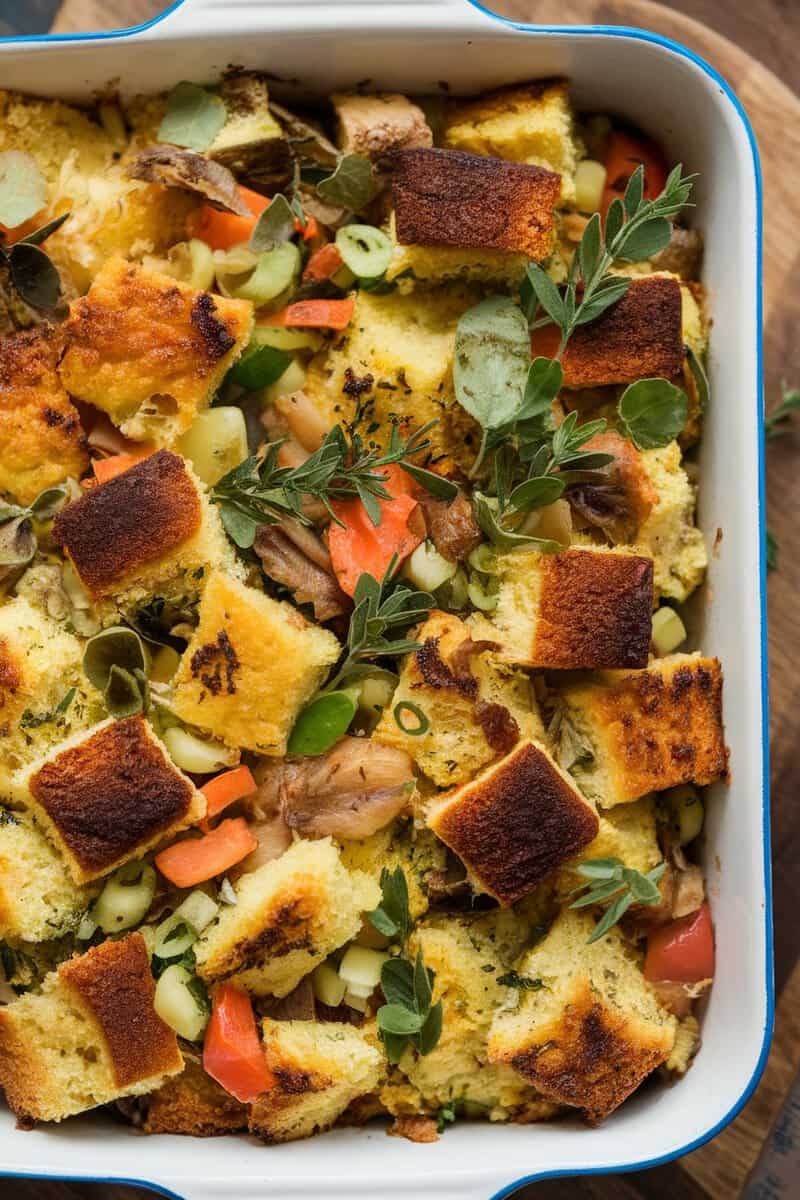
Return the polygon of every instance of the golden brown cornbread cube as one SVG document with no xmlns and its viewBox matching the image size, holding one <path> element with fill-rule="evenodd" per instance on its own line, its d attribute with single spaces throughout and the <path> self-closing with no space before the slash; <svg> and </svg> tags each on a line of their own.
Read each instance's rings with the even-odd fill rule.
<svg viewBox="0 0 800 1200">
<path fill-rule="evenodd" d="M 340 645 L 332 633 L 307 621 L 292 605 L 276 600 L 220 572 L 210 574 L 200 605 L 198 624 L 175 674 L 173 708 L 182 719 L 205 729 L 236 747 L 244 747 L 265 755 L 285 755 L 288 736 L 299 712 L 316 692 L 340 653 Z"/>
<path fill-rule="evenodd" d="M 79 479 L 88 466 L 86 440 L 77 412 L 62 385 L 57 370 L 63 340 L 55 327 L 45 326 L 0 339 L 0 492 L 11 496 L 22 505 L 30 504 L 42 490 L 62 482 L 71 476 Z"/>
<path fill-rule="evenodd" d="M 507 661 L 524 666 L 557 669 L 639 668 L 647 666 L 650 648 L 653 604 L 653 560 L 625 551 L 572 548 L 551 555 L 521 550 L 498 557 L 500 581 L 497 606 L 492 618 Z"/>
<path fill-rule="evenodd" d="M 644 874 L 664 860 L 657 836 L 655 800 L 651 795 L 598 814 L 599 826 L 597 837 L 571 862 L 566 864 L 555 879 L 556 891 L 563 898 L 583 880 L 575 872 L 576 865 L 585 860 L 617 858 L 627 866 Z"/>
<path fill-rule="evenodd" d="M 341 861 L 347 869 L 365 872 L 379 884 L 383 868 L 393 871 L 398 867 L 402 868 L 406 878 L 409 898 L 409 910 L 412 920 L 417 921 L 429 908 L 428 891 L 445 877 L 447 863 L 445 847 L 428 829 L 417 827 L 414 822 L 398 820 L 364 839 L 341 839 Z"/>
<path fill-rule="evenodd" d="M 474 631 L 457 616 L 434 610 L 415 636 L 422 648 L 406 657 L 391 704 L 385 709 L 373 736 L 376 740 L 408 751 L 421 771 L 442 787 L 462 783 L 472 778 L 476 771 L 511 749 L 521 736 L 542 738 L 543 730 L 535 699 L 527 677 L 497 661 L 498 643 L 472 639 Z M 394 714 L 399 703 L 413 704 L 422 710 L 428 723 L 425 732 L 420 735 L 405 733 Z M 420 722 L 410 709 L 400 713 L 402 723 L 413 730 Z"/>
<path fill-rule="evenodd" d="M 573 111 L 569 100 L 567 80 L 547 79 L 501 89 L 472 98 L 451 98 L 446 105 L 442 143 L 449 148 L 542 166 L 561 175 L 561 202 L 568 202 L 574 198 L 574 175 L 580 153 L 580 146 L 575 134 Z"/>
<path fill-rule="evenodd" d="M 285 996 L 298 984 L 299 980 L 360 930 L 363 912 L 373 910 L 380 902 L 380 885 L 360 870 L 347 871 L 330 837 L 319 841 L 297 841 L 283 855 L 240 877 L 236 885 L 237 905 L 226 906 L 213 924 L 208 927 L 195 945 L 198 974 L 210 984 L 232 979 L 257 995 Z"/>
<path fill-rule="evenodd" d="M 677 442 L 672 442 L 665 447 L 642 452 L 641 460 L 656 497 L 654 505 L 637 532 L 637 543 L 654 557 L 654 585 L 656 594 L 682 603 L 702 583 L 708 559 L 703 533 L 695 524 L 696 491 L 681 463 L 681 451 Z"/>
<path fill-rule="evenodd" d="M 444 245 L 522 253 L 535 260 L 546 259 L 554 247 L 555 209 L 561 190 L 560 177 L 546 169 L 458 151 L 431 148 L 399 151 L 394 158 L 392 189 L 398 242 L 405 244 Z"/>
<path fill-rule="evenodd" d="M 183 1062 L 175 1035 L 156 1013 L 153 1004 L 155 986 L 144 941 L 138 932 L 118 941 L 108 941 L 63 964 L 45 979 L 41 992 L 24 995 L 0 1010 L 0 1082 L 10 1107 L 21 1119 L 57 1121 L 119 1098 L 148 1092 L 182 1069 Z"/>
<path fill-rule="evenodd" d="M 600 827 L 593 807 L 545 750 L 531 741 L 522 741 L 511 753 L 486 769 L 472 781 L 432 801 L 426 818 L 430 827 L 464 862 L 474 889 L 491 894 L 503 904 L 511 904 L 535 889 L 543 880 L 593 841 Z"/>
<path fill-rule="evenodd" d="M 333 93 L 331 99 L 337 120 L 337 142 L 342 152 L 360 154 L 379 164 L 398 150 L 429 147 L 433 144 L 432 134 L 422 110 L 405 96 L 395 93 Z"/>
<path fill-rule="evenodd" d="M 73 565 L 87 593 L 106 607 L 127 609 L 157 593 L 198 594 L 203 577 L 214 565 L 233 566 L 233 556 L 215 509 L 209 504 L 204 490 L 185 459 L 161 449 L 107 482 L 92 488 L 57 514 L 52 533 Z"/>
<path fill-rule="evenodd" d="M 81 669 L 83 646 L 74 636 L 23 597 L 18 596 L 0 605 L 0 770 L 15 770 L 70 733 L 92 724 L 102 716 L 99 693 L 88 683 Z M 58 707 L 66 702 L 66 707 L 59 714 Z"/>
<path fill-rule="evenodd" d="M 207 408 L 224 376 L 248 342 L 253 322 L 251 302 L 235 300 L 195 290 L 169 276 L 117 257 L 109 259 L 96 277 L 87 295 L 73 302 L 66 328 L 67 349 L 60 366 L 61 379 L 69 393 L 107 413 L 126 436 L 164 446 L 172 445 L 190 426 L 198 412 Z"/>
<path fill-rule="evenodd" d="M 562 688 L 558 694 L 566 716 L 590 751 L 570 768 L 583 792 L 602 807 L 609 808 L 647 794 L 690 782 L 703 787 L 727 775 L 727 756 L 722 719 L 722 672 L 718 659 L 686 654 L 676 654 L 655 661 L 647 670 L 609 675 L 607 682 L 578 684 Z"/>
<path fill-rule="evenodd" d="M 201 1137 L 218 1136 L 247 1130 L 248 1108 L 224 1089 L 204 1071 L 200 1064 L 187 1057 L 182 1073 L 170 1078 L 151 1094 L 136 1101 L 136 1114 L 142 1119 L 141 1128 L 147 1134 L 169 1133 Z M 123 1105 L 123 1113 L 128 1116 L 127 1105 Z"/>
<path fill-rule="evenodd" d="M 395 213 L 391 213 L 389 224 L 389 233 L 393 242 L 392 258 L 385 274 L 386 281 L 395 283 L 398 291 L 405 294 L 414 290 L 418 284 L 428 286 L 451 282 L 493 284 L 508 291 L 515 291 L 523 279 L 528 258 L 525 254 L 482 248 L 478 249 L 444 245 L 401 244 L 397 238 Z M 421 295 L 416 298 L 420 305 L 428 302 Z"/>
<path fill-rule="evenodd" d="M 659 1004 L 617 927 L 591 945 L 586 943 L 596 924 L 592 915 L 565 908 L 545 937 L 522 957 L 516 968 L 519 974 L 542 983 L 540 988 L 519 989 L 517 1009 L 501 1010 L 494 1017 L 488 1039 L 489 1061 L 509 1064 L 552 1101 L 581 1108 L 590 1122 L 599 1123 L 626 1099 L 652 1071 L 668 1058 L 675 1040 L 676 1020 Z"/>
<path fill-rule="evenodd" d="M 59 744 L 45 759 L 36 761 L 18 773 L 13 782 L 14 797 L 29 809 L 62 855 L 75 883 L 86 883 L 143 854 L 164 839 L 192 825 L 205 815 L 205 799 L 192 782 L 173 765 L 164 747 L 142 715 L 116 720 L 110 719 Z"/>
<path fill-rule="evenodd" d="M 577 389 L 629 383 L 648 377 L 663 377 L 671 379 L 681 373 L 683 364 L 682 311 L 681 287 L 677 279 L 671 277 L 652 276 L 634 279 L 625 294 L 596 319 L 578 328 L 571 337 L 561 360 L 564 374 L 563 387 Z M 558 347 L 561 332 L 554 326 L 545 326 L 532 334 L 532 354 L 553 357 Z"/>
<path fill-rule="evenodd" d="M 49 941 L 75 930 L 98 889 L 76 884 L 65 870 L 62 857 L 48 838 L 27 815 L 0 810 L 0 939 L 13 943 Z"/>
<path fill-rule="evenodd" d="M 249 1124 L 250 1131 L 271 1144 L 296 1140 L 330 1128 L 351 1102 L 375 1090 L 384 1071 L 385 1058 L 361 1030 L 347 1024 L 296 1020 L 280 1021 L 266 1019 L 261 1023 L 266 1062 L 274 1078 L 274 1084 L 251 1104 Z"/>
</svg>

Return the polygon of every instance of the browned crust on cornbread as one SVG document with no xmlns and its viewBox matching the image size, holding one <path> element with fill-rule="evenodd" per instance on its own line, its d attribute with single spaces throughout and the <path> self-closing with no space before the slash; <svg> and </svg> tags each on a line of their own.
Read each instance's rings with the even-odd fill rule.
<svg viewBox="0 0 800 1200">
<path fill-rule="evenodd" d="M 174 768 L 150 734 L 143 716 L 138 715 L 108 724 L 80 743 L 58 753 L 29 778 L 29 791 L 65 854 L 72 875 L 78 883 L 94 880 L 137 852 L 146 850 L 174 828 L 186 825 L 198 803 L 197 793 L 191 783 Z"/>
<path fill-rule="evenodd" d="M 0 731 L 8 730 L 8 716 L 6 709 L 10 707 L 18 690 L 22 686 L 23 678 L 18 659 L 6 638 L 0 638 Z"/>
<path fill-rule="evenodd" d="M 303 1068 L 281 1050 L 280 1046 L 267 1040 L 264 1044 L 266 1062 L 274 1080 L 269 1090 L 255 1100 L 250 1107 L 248 1129 L 268 1144 L 275 1144 L 289 1139 L 292 1135 L 282 1128 L 282 1113 L 294 1109 L 298 1097 L 322 1092 L 334 1085 L 334 1080 L 320 1072 L 310 1071 Z"/>
<path fill-rule="evenodd" d="M 643 668 L 647 666 L 651 641 L 653 600 L 653 561 L 637 555 L 571 549 L 562 553 L 542 556 L 538 614 L 531 649 L 530 664 L 546 668 L 558 669 Z"/>
<path fill-rule="evenodd" d="M 206 981 L 220 982 L 242 971 L 256 967 L 266 959 L 273 960 L 294 952 L 313 949 L 314 941 L 312 923 L 319 915 L 319 898 L 315 895 L 299 891 L 295 896 L 277 895 L 264 915 L 265 926 L 257 933 L 238 942 L 232 946 L 221 962 L 206 962 L 198 964 L 198 972 Z"/>
<path fill-rule="evenodd" d="M 395 157 L 392 185 L 398 241 L 402 244 L 441 245 L 524 253 L 535 259 L 546 258 L 552 247 L 555 212 L 561 189 L 560 176 L 543 168 L 457 151 L 432 148 L 400 151 Z"/>
<path fill-rule="evenodd" d="M 717 658 L 686 659 L 675 666 L 669 660 L 646 671 L 632 674 L 609 688 L 595 690 L 592 718 L 603 729 L 602 738 L 614 758 L 613 771 L 623 779 L 626 792 L 633 798 L 647 793 L 691 782 L 704 787 L 726 775 L 728 754 L 725 744 L 722 717 L 722 670 Z"/>
<path fill-rule="evenodd" d="M 668 1056 L 672 1042 L 666 1027 L 663 1036 L 656 1036 L 645 1023 L 628 1014 L 612 1014 L 599 1000 L 587 980 L 583 978 L 577 991 L 551 1028 L 538 1031 L 536 1044 L 509 1056 L 505 1059 L 548 1099 L 582 1109 L 591 1123 L 599 1123 L 618 1107 Z"/>
<path fill-rule="evenodd" d="M 49 1094 L 50 1085 L 42 1063 L 32 1052 L 31 1042 L 13 1010 L 13 1005 L 0 1008 L 0 1083 L 8 1106 L 19 1119 L 21 1125 L 30 1127 L 32 1122 L 41 1118 L 40 1098 Z"/>
<path fill-rule="evenodd" d="M 248 1108 L 209 1077 L 199 1064 L 187 1059 L 182 1073 L 168 1081 L 141 1103 L 145 1111 L 143 1130 L 147 1134 L 166 1133 L 207 1137 L 239 1132 L 246 1129 Z"/>
<path fill-rule="evenodd" d="M 533 890 L 545 878 L 596 838 L 599 827 L 597 815 L 576 789 L 567 782 L 545 751 L 526 741 L 471 782 L 453 791 L 436 806 L 428 822 L 433 831 L 460 857 L 483 889 L 504 904 L 511 904 Z"/>
<path fill-rule="evenodd" d="M 183 1062 L 174 1032 L 158 1016 L 153 1006 L 155 987 L 146 946 L 140 934 L 135 933 L 119 941 L 108 941 L 61 965 L 58 970 L 60 979 L 76 996 L 80 1004 L 90 1012 L 102 1034 L 108 1050 L 115 1083 L 122 1089 L 143 1080 L 179 1070 Z"/>
<path fill-rule="evenodd" d="M 166 450 L 161 450 L 138 463 L 110 481 L 92 489 L 57 515 L 53 529 L 55 539 L 65 550 L 86 587 L 95 596 L 105 596 L 137 569 L 162 559 L 194 535 L 201 526 L 202 508 L 197 488 L 180 457 Z"/>
<path fill-rule="evenodd" d="M 597 318 L 575 330 L 562 357 L 564 376 L 563 387 L 573 389 L 629 383 L 645 377 L 673 378 L 681 372 L 684 354 L 682 335 L 682 305 L 680 285 L 677 279 L 662 277 L 634 279 L 623 297 Z M 534 353 L 548 353 L 547 338 L 557 345 L 558 333 L 548 327 L 540 335 L 545 339 L 541 342 L 536 334 L 533 339 Z"/>
</svg>

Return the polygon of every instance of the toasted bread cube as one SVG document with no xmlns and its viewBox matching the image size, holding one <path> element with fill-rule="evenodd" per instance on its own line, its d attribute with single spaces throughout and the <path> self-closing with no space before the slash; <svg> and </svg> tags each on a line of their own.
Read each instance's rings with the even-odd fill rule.
<svg viewBox="0 0 800 1200">
<path fill-rule="evenodd" d="M 85 436 L 77 413 L 61 383 L 57 369 L 61 348 L 61 337 L 55 327 L 45 326 L 40 329 L 30 330 L 0 339 L 0 493 L 9 494 L 22 505 L 29 505 L 41 491 L 60 483 L 69 477 L 81 477 L 88 465 Z"/>
<path fill-rule="evenodd" d="M 421 109 L 404 95 L 393 93 L 334 93 L 331 97 L 337 120 L 337 144 L 345 154 L 362 154 L 378 165 L 400 150 L 432 147 L 433 142 L 432 132 Z"/>
<path fill-rule="evenodd" d="M 461 315 L 476 302 L 480 294 L 473 288 L 454 283 L 429 293 L 405 295 L 396 292 L 382 295 L 361 291 L 357 295 L 354 314 L 347 331 L 325 352 L 312 361 L 303 389 L 329 426 L 355 417 L 360 403 L 369 432 L 368 440 L 387 445 L 395 421 L 407 421 L 410 428 L 419 427 L 436 418 L 437 424 L 428 431 L 432 459 L 438 462 L 444 455 L 468 466 L 473 462 L 480 440 L 480 428 L 455 400 L 452 373 L 456 326 Z M 361 381 L 361 394 L 355 398 L 345 389 L 352 377 Z M 362 384 L 371 375 L 369 390 Z"/>
<path fill-rule="evenodd" d="M 445 1011 L 441 1036 L 435 1048 L 424 1057 L 407 1050 L 399 1064 L 402 1080 L 394 1073 L 379 1094 L 384 1105 L 396 1116 L 435 1112 L 452 1101 L 475 1103 L 487 1107 L 489 1120 L 537 1119 L 555 1112 L 553 1104 L 542 1104 L 537 1092 L 508 1065 L 488 1062 L 487 1037 L 494 1012 L 508 997 L 508 987 L 498 982 L 516 959 L 529 934 L 529 924 L 510 910 L 498 910 L 479 916 L 433 916 L 415 928 L 409 945 L 412 956 L 421 949 L 426 966 L 435 971 L 434 1003 L 441 999 Z"/>
<path fill-rule="evenodd" d="M 654 586 L 656 595 L 682 603 L 702 582 L 708 562 L 708 557 L 703 532 L 695 526 L 696 491 L 681 464 L 681 451 L 676 441 L 665 447 L 644 451 L 641 460 L 656 495 L 655 503 L 637 533 L 637 544 L 652 554 L 654 562 Z"/>
<path fill-rule="evenodd" d="M 187 1058 L 182 1072 L 170 1078 L 144 1100 L 137 1101 L 137 1110 L 144 1110 L 143 1131 L 148 1134 L 172 1134 L 199 1137 L 219 1136 L 244 1131 L 247 1127 L 248 1108 L 223 1088 L 204 1071 L 200 1063 Z"/>
<path fill-rule="evenodd" d="M 63 856 L 74 882 L 81 884 L 101 877 L 125 862 L 141 856 L 165 838 L 192 825 L 205 815 L 205 799 L 192 782 L 173 765 L 164 747 L 142 715 L 117 720 L 110 719 L 61 743 L 46 757 L 21 770 L 13 780 L 13 797 L 26 806 Z"/>
<path fill-rule="evenodd" d="M 482 767 L 511 750 L 521 736 L 541 738 L 544 732 L 535 699 L 526 676 L 498 663 L 492 652 L 500 648 L 495 642 L 472 641 L 473 630 L 456 616 L 434 610 L 415 636 L 422 648 L 406 657 L 392 702 L 385 710 L 373 735 L 376 740 L 405 750 L 423 772 L 441 787 L 466 782 Z M 402 702 L 414 704 L 422 710 L 429 724 L 422 735 L 405 733 L 395 716 L 396 706 Z M 418 722 L 410 711 L 402 719 L 412 730 Z M 468 652 L 475 644 L 477 653 Z"/>
<path fill-rule="evenodd" d="M 52 534 L 72 563 L 87 593 L 104 608 L 128 610 L 154 595 L 196 596 L 209 569 L 217 566 L 235 570 L 235 559 L 215 509 L 209 503 L 202 485 L 185 459 L 168 451 L 158 451 L 102 485 L 89 489 L 84 496 L 58 512 Z"/>
<path fill-rule="evenodd" d="M 476 779 L 432 801 L 427 818 L 430 828 L 463 860 L 474 889 L 490 894 L 503 904 L 512 904 L 536 888 L 548 876 L 594 840 L 600 827 L 593 806 L 583 797 L 568 777 L 544 749 L 526 740 L 503 759 L 484 770 Z"/>
<path fill-rule="evenodd" d="M 583 792 L 602 807 L 608 808 L 637 799 L 652 791 L 660 791 L 690 782 L 703 787 L 727 775 L 727 758 L 722 719 L 722 674 L 719 660 L 688 654 L 675 654 L 655 661 L 647 670 L 612 674 L 607 683 L 585 683 L 562 688 L 559 694 L 566 716 L 590 749 L 570 768 Z"/>
<path fill-rule="evenodd" d="M 0 939 L 13 943 L 50 941 L 74 930 L 91 902 L 96 889 L 76 884 L 64 870 L 64 860 L 49 840 L 28 816 L 0 811 Z"/>
<path fill-rule="evenodd" d="M 510 291 L 516 290 L 523 278 L 528 260 L 527 255 L 489 249 L 470 249 L 462 247 L 414 244 L 406 245 L 398 243 L 395 214 L 391 213 L 389 231 L 394 244 L 392 258 L 386 272 L 386 281 L 394 282 L 401 293 L 412 291 L 417 283 L 433 285 L 452 281 L 466 283 L 492 283 L 503 286 Z"/>
<path fill-rule="evenodd" d="M 432 148 L 400 151 L 395 157 L 392 187 L 398 241 L 403 244 L 442 245 L 522 253 L 535 260 L 543 260 L 552 252 L 555 234 L 555 207 L 560 194 L 560 177 L 545 169 L 457 151 Z"/>
<path fill-rule="evenodd" d="M 58 1121 L 121 1097 L 146 1093 L 182 1069 L 183 1060 L 174 1034 L 156 1013 L 153 1004 L 155 987 L 144 939 L 137 932 L 119 941 L 108 941 L 65 963 L 45 979 L 41 992 L 24 995 L 0 1010 L 0 1081 L 10 1107 L 21 1119 Z"/>
<path fill-rule="evenodd" d="M 580 150 L 575 134 L 573 113 L 568 98 L 568 86 L 566 80 L 550 79 L 502 89 L 469 99 L 453 98 L 446 107 L 443 141 L 448 148 L 546 167 L 561 176 L 561 201 L 570 202 L 575 195 L 574 177 Z"/>
<path fill-rule="evenodd" d="M 301 978 L 359 931 L 363 913 L 379 905 L 381 892 L 378 883 L 359 870 L 347 871 L 331 838 L 314 841 L 297 841 L 280 857 L 241 877 L 236 885 L 237 905 L 224 908 L 215 922 L 207 928 L 195 946 L 198 973 L 210 984 L 232 979 L 257 995 L 287 996 Z"/>
<path fill-rule="evenodd" d="M 586 944 L 596 923 L 590 914 L 564 909 L 543 940 L 524 955 L 517 967 L 518 974 L 542 981 L 539 989 L 520 989 L 517 1010 L 501 1010 L 495 1015 L 488 1039 L 489 1061 L 509 1064 L 548 1098 L 582 1109 L 592 1123 L 600 1122 L 625 1100 L 653 1070 L 668 1058 L 675 1039 L 676 1019 L 660 1006 L 617 927 L 593 944 Z"/>
<path fill-rule="evenodd" d="M 7 771 L 15 770 L 70 733 L 87 727 L 101 716 L 100 696 L 84 677 L 81 667 L 83 648 L 79 640 L 21 596 L 0 604 L 0 766 Z M 56 711 L 63 703 L 64 711 Z"/>
<path fill-rule="evenodd" d="M 334 634 L 309 622 L 291 605 L 276 600 L 219 572 L 211 573 L 200 604 L 198 625 L 183 655 L 174 680 L 173 710 L 184 720 L 205 729 L 229 743 L 268 755 L 284 755 L 290 731 L 300 710 L 312 698 L 341 652 Z"/>
<path fill-rule="evenodd" d="M 681 373 L 684 360 L 681 287 L 676 278 L 652 275 L 633 279 L 626 293 L 594 320 L 577 328 L 561 358 L 564 375 L 563 386 L 569 390 L 630 383 L 646 377 L 664 377 L 671 379 Z M 561 333 L 555 326 L 549 325 L 533 332 L 532 339 L 532 354 L 552 357 L 557 349 Z"/>
<path fill-rule="evenodd" d="M 253 322 L 251 302 L 239 301 L 195 290 L 171 277 L 117 257 L 108 260 L 96 277 L 87 295 L 73 302 L 66 327 L 67 349 L 60 367 L 62 383 L 72 395 L 106 412 L 127 437 L 170 447 L 190 426 L 198 412 L 207 409 L 222 379 L 247 345 Z"/>
<path fill-rule="evenodd" d="M 500 584 L 497 607 L 493 619 L 507 661 L 524 666 L 557 669 L 639 668 L 647 665 L 650 648 L 653 605 L 653 560 L 625 551 L 571 548 L 551 555 L 522 550 L 498 557 Z"/>
<path fill-rule="evenodd" d="M 347 1024 L 298 1020 L 280 1021 L 266 1019 L 261 1023 L 266 1062 L 276 1082 L 251 1105 L 249 1130 L 270 1144 L 300 1139 L 330 1128 L 351 1102 L 375 1090 L 384 1071 L 384 1057 L 361 1030 Z"/>
<path fill-rule="evenodd" d="M 253 155 L 258 150 L 263 154 L 267 144 L 280 140 L 285 141 L 281 127 L 270 109 L 267 81 L 264 76 L 248 72 L 236 72 L 224 77 L 220 85 L 220 96 L 226 108 L 226 122 L 206 152 L 209 157 L 224 164 L 232 170 L 240 164 L 245 172 Z"/>
</svg>

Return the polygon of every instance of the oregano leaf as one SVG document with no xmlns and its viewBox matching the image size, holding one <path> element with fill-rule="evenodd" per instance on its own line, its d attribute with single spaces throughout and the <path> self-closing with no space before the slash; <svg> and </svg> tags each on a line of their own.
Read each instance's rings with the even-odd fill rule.
<svg viewBox="0 0 800 1200">
<path fill-rule="evenodd" d="M 317 194 L 327 203 L 346 208 L 352 211 L 358 211 L 363 208 L 373 199 L 378 187 L 372 163 L 365 156 L 357 154 L 346 154 L 340 158 L 333 173 L 319 181 L 316 187 Z"/>
<path fill-rule="evenodd" d="M 167 108 L 158 130 L 158 140 L 191 149 L 199 153 L 208 149 L 225 124 L 227 115 L 224 103 L 219 96 L 191 82 L 184 81 L 177 84 L 169 94 Z"/>
<path fill-rule="evenodd" d="M 520 407 L 530 363 L 530 339 L 527 322 L 521 310 L 510 297 L 497 295 L 489 297 L 465 312 L 459 320 L 455 338 L 453 375 L 456 397 L 460 405 L 475 418 L 484 430 L 499 426 L 514 418 Z"/>
<path fill-rule="evenodd" d="M 675 439 L 687 423 L 688 400 L 684 391 L 662 378 L 641 379 L 630 385 L 625 391 L 619 401 L 617 409 L 623 432 L 642 450 L 663 447 Z"/>
<path fill-rule="evenodd" d="M 290 204 L 282 193 L 277 193 L 259 217 L 250 237 L 250 249 L 257 253 L 265 252 L 291 239 L 295 231 L 295 217 Z"/>
</svg>

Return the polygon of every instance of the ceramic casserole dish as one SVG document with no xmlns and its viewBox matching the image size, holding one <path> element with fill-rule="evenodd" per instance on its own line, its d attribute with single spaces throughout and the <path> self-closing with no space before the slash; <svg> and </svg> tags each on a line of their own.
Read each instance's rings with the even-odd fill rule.
<svg viewBox="0 0 800 1200">
<path fill-rule="evenodd" d="M 144 1138 L 103 1114 L 28 1132 L 18 1131 L 8 1110 L 0 1111 L 0 1176 L 39 1176 L 136 1183 L 188 1200 L 319 1197 L 480 1200 L 508 1195 L 523 1182 L 559 1175 L 613 1172 L 651 1166 L 690 1151 L 716 1134 L 748 1100 L 766 1060 L 773 1010 L 769 882 L 761 328 L 761 201 L 758 156 L 751 128 L 733 92 L 713 70 L 686 49 L 640 30 L 596 27 L 554 28 L 511 24 L 463 0 L 329 0 L 178 0 L 163 18 L 128 33 L 8 40 L 0 45 L 3 87 L 79 101 L 116 79 L 125 94 L 169 89 L 177 80 L 214 81 L 230 63 L 270 72 L 284 80 L 285 99 L 344 88 L 366 79 L 377 89 L 426 93 L 444 81 L 454 92 L 469 93 L 536 77 L 567 75 L 576 107 L 620 113 L 662 141 L 669 159 L 699 173 L 696 221 L 706 240 L 705 278 L 713 320 L 710 360 L 712 398 L 700 455 L 699 520 L 712 553 L 706 586 L 694 608 L 693 640 L 726 664 L 725 720 L 731 770 L 730 787 L 717 785 L 709 807 L 705 865 L 717 936 L 717 977 L 703 1018 L 702 1046 L 691 1070 L 676 1086 L 644 1089 L 598 1129 L 567 1122 L 521 1126 L 457 1124 L 434 1146 L 387 1138 L 381 1125 L 337 1130 L 312 1140 L 266 1148 L 241 1139 Z"/>
</svg>

